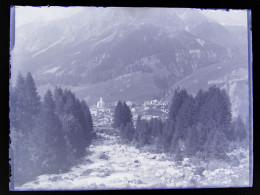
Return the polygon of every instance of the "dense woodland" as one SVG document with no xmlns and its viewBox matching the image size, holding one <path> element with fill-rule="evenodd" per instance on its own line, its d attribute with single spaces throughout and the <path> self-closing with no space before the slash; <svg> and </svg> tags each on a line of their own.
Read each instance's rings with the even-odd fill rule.
<svg viewBox="0 0 260 195">
<path fill-rule="evenodd" d="M 63 90 L 60 88 L 55 88 L 53 95 L 49 89 L 46 93 L 42 101 L 38 95 L 34 80 L 30 72 L 25 78 L 19 73 L 15 87 L 11 87 L 10 92 L 10 119 L 11 141 L 10 154 L 12 166 L 12 173 L 15 183 L 19 184 L 32 179 L 36 176 L 45 173 L 55 173 L 66 170 L 83 156 L 86 148 L 90 143 L 93 136 L 93 124 L 89 108 L 85 101 L 78 100 L 72 92 L 68 90 Z"/>
<path fill-rule="evenodd" d="M 239 143 L 245 146 L 248 146 L 248 130 L 240 116 L 232 120 L 231 109 L 231 104 L 226 90 L 222 90 L 213 85 L 206 91 L 200 90 L 195 97 L 187 93 L 186 89 L 176 89 L 172 99 L 168 119 L 164 122 L 157 118 L 154 118 L 149 121 L 143 120 L 138 116 L 135 127 L 133 123 L 131 111 L 125 102 L 118 101 L 115 111 L 113 125 L 120 130 L 120 135 L 123 141 L 136 145 L 138 147 L 142 147 L 148 145 L 155 146 L 157 152 L 168 152 L 174 154 L 177 161 L 181 161 L 185 157 L 196 156 L 205 160 L 210 159 L 226 159 L 226 152 L 229 150 L 232 143 Z"/>
</svg>

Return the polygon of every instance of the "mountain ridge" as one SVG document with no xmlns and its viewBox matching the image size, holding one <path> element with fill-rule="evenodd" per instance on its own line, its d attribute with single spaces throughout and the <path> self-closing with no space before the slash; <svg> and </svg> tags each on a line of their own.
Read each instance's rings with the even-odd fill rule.
<svg viewBox="0 0 260 195">
<path fill-rule="evenodd" d="M 247 37 L 246 32 L 243 28 L 226 27 L 206 17 L 194 9 L 148 9 L 143 11 L 140 9 L 94 8 L 83 11 L 68 18 L 55 21 L 41 25 L 29 24 L 18 29 L 16 35 L 16 45 L 12 57 L 12 67 L 13 79 L 19 70 L 23 73 L 31 71 L 38 86 L 54 85 L 74 86 L 75 90 L 81 86 L 88 86 L 85 91 L 81 91 L 81 97 L 90 102 L 94 102 L 98 96 L 107 97 L 110 102 L 125 97 L 133 101 L 139 98 L 148 99 L 155 97 L 163 97 L 181 80 L 200 69 L 218 63 L 224 63 L 229 60 L 240 58 L 247 59 L 247 49 L 244 41 Z M 117 78 L 132 73 L 134 79 L 125 77 L 120 84 Z M 239 63 L 234 69 L 238 69 L 246 64 Z M 119 91 L 113 86 L 119 86 Z M 134 92 L 135 87 L 139 95 Z M 109 96 L 105 93 L 111 94 L 113 91 L 113 95 Z M 109 85 L 111 90 L 107 92 Z M 94 90 L 92 94 L 89 89 Z M 140 83 L 135 82 L 138 79 Z"/>
</svg>

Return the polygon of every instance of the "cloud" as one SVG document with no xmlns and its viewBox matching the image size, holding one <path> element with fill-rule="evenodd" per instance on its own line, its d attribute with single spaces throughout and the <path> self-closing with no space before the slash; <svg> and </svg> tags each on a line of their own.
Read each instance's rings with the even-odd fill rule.
<svg viewBox="0 0 260 195">
<path fill-rule="evenodd" d="M 219 10 L 213 10 L 210 9 L 206 10 L 200 10 L 202 14 L 203 14 L 208 17 L 215 20 L 220 23 L 224 25 L 241 25 L 246 26 L 247 24 L 247 10 L 228 10 L 230 11 L 218 9 Z"/>
<path fill-rule="evenodd" d="M 19 26 L 28 23 L 38 21 L 48 21 L 61 18 L 65 18 L 70 16 L 84 9 L 83 7 L 70 7 L 50 6 L 51 7 L 44 6 L 40 7 L 24 6 L 17 6 L 15 7 L 16 11 L 16 25 Z"/>
</svg>

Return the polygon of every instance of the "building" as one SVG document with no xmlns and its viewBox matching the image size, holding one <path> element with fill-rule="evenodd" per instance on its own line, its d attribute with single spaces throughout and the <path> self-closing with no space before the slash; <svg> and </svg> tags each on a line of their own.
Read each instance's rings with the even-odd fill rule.
<svg viewBox="0 0 260 195">
<path fill-rule="evenodd" d="M 149 110 L 149 106 L 145 106 L 144 109 L 145 110 Z"/>
<path fill-rule="evenodd" d="M 143 115 L 141 119 L 148 120 L 152 119 L 154 117 L 151 115 L 144 115 L 144 117 Z"/>
<path fill-rule="evenodd" d="M 105 102 L 103 100 L 101 96 L 100 99 L 97 103 L 97 108 L 103 108 L 105 106 Z"/>
<path fill-rule="evenodd" d="M 158 103 L 158 100 L 156 99 L 153 100 L 152 99 L 150 104 L 154 105 Z"/>
<path fill-rule="evenodd" d="M 147 106 L 151 105 L 151 101 L 145 101 L 143 105 L 143 106 Z"/>
<path fill-rule="evenodd" d="M 138 116 L 139 115 L 135 114 L 133 116 L 133 120 L 137 120 Z"/>
<path fill-rule="evenodd" d="M 130 101 L 126 101 L 127 106 L 131 106 L 130 107 L 134 104 Z"/>
<path fill-rule="evenodd" d="M 93 116 L 97 116 L 98 114 L 97 110 L 90 110 L 90 111 Z"/>
</svg>

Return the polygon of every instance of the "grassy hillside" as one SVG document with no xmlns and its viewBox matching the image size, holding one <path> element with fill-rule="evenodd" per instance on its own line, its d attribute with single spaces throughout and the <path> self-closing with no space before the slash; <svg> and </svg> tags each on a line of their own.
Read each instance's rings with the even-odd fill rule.
<svg viewBox="0 0 260 195">
<path fill-rule="evenodd" d="M 91 105 L 96 103 L 99 99 L 99 97 L 103 97 L 104 102 L 111 102 L 119 100 L 124 101 L 130 100 L 131 101 L 135 101 L 140 103 L 146 100 L 152 99 L 160 90 L 154 85 L 152 76 L 154 74 L 148 73 L 137 72 L 139 73 L 136 73 L 123 75 L 115 79 L 109 80 L 105 82 L 100 82 L 93 84 L 87 84 L 74 86 L 68 85 L 59 85 L 63 88 L 72 90 L 80 99 L 86 99 L 87 103 Z M 50 85 L 40 85 L 37 89 L 42 97 L 49 87 L 50 88 L 53 89 L 54 87 Z"/>
</svg>

